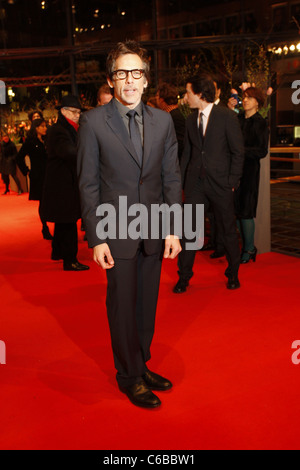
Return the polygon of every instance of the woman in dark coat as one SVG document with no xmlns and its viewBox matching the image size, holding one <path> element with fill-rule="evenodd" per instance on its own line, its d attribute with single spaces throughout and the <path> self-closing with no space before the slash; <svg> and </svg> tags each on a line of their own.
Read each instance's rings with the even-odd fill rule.
<svg viewBox="0 0 300 470">
<path fill-rule="evenodd" d="M 245 159 L 243 173 L 238 190 L 236 192 L 236 213 L 239 229 L 242 237 L 243 245 L 241 259 L 242 264 L 248 263 L 251 259 L 255 262 L 256 258 L 257 250 L 254 244 L 255 223 L 256 211 L 258 201 L 258 197 L 260 173 L 260 159 L 265 157 L 268 152 L 268 147 L 269 133 L 267 121 L 258 112 L 259 108 L 263 106 L 264 102 L 264 96 L 261 90 L 255 87 L 248 87 L 243 94 L 243 103 L 244 113 L 239 115 L 239 120 L 244 138 L 245 152 Z"/>
<path fill-rule="evenodd" d="M 17 156 L 17 163 L 22 173 L 25 175 L 29 174 L 30 182 L 29 200 L 37 200 L 40 202 L 39 207 L 39 213 L 42 224 L 42 234 L 45 239 L 51 240 L 52 238 L 45 220 L 41 212 L 41 202 L 47 162 L 47 155 L 44 141 L 47 131 L 46 123 L 44 119 L 35 119 L 32 123 L 29 133 Z M 26 165 L 25 160 L 26 155 L 30 157 L 30 168 Z"/>
<path fill-rule="evenodd" d="M 52 252 L 51 259 L 56 260 L 63 259 L 63 270 L 80 271 L 89 269 L 89 267 L 78 262 L 77 258 L 78 246 L 77 221 L 81 216 L 76 164 L 77 160 L 77 133 L 81 109 L 81 105 L 75 96 L 69 95 L 62 99 L 62 105 L 58 107 L 59 111 L 57 122 L 50 127 L 47 137 L 47 145 L 48 161 L 42 207 L 42 212 L 47 221 L 55 223 L 54 236 L 52 243 Z"/>
<path fill-rule="evenodd" d="M 2 175 L 2 178 L 6 188 L 3 194 L 5 195 L 9 193 L 9 175 L 11 175 L 17 185 L 18 189 L 18 194 L 22 193 L 21 185 L 18 177 L 16 174 L 16 165 L 17 149 L 14 143 L 10 139 L 8 133 L 2 133 L 2 141 L 0 151 L 0 171 Z"/>
</svg>

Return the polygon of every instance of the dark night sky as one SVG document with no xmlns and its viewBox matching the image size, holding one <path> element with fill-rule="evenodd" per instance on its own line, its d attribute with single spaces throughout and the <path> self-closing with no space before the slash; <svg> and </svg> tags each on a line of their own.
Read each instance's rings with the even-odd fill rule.
<svg viewBox="0 0 300 470">
<path fill-rule="evenodd" d="M 0 39 L 2 47 L 12 48 L 23 47 L 45 46 L 59 44 L 62 39 L 67 37 L 66 14 L 66 0 L 45 0 L 43 9 L 41 0 L 0 0 Z M 104 1 L 94 0 L 74 0 L 69 3 L 75 5 L 74 22 L 75 27 L 84 29 L 94 27 L 95 31 L 103 24 L 107 26 L 109 24 L 111 28 L 120 27 L 126 21 L 136 21 L 140 19 L 151 18 L 151 1 L 145 2 L 133 0 Z M 122 16 L 122 12 L 127 13 Z"/>
<path fill-rule="evenodd" d="M 11 48 L 45 46 L 56 45 L 67 37 L 66 14 L 66 0 L 21 0 L 0 0 L 0 47 Z M 75 6 L 73 17 L 74 21 L 74 27 L 85 29 L 94 27 L 94 34 L 104 25 L 110 25 L 110 28 L 121 28 L 124 23 L 140 21 L 151 21 L 152 15 L 152 0 L 70 0 L 71 5 Z M 206 4 L 221 3 L 214 0 L 171 0 L 161 0 L 159 9 L 162 14 L 170 14 L 185 10 L 194 10 Z M 127 13 L 122 16 L 122 12 Z"/>
</svg>

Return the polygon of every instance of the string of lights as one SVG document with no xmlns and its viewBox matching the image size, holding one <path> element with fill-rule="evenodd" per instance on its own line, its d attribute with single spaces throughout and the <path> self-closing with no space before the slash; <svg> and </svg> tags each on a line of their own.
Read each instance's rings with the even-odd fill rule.
<svg viewBox="0 0 300 470">
<path fill-rule="evenodd" d="M 300 53 L 300 42 L 296 43 L 289 44 L 285 44 L 281 46 L 275 46 L 271 48 L 269 48 L 269 51 L 276 55 L 280 56 L 283 55 L 287 55 L 290 53 Z"/>
</svg>

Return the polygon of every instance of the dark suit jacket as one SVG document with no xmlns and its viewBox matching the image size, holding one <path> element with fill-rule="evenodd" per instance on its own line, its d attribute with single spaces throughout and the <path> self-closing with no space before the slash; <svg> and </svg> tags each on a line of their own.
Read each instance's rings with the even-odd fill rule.
<svg viewBox="0 0 300 470">
<path fill-rule="evenodd" d="M 118 229 L 119 218 L 126 215 L 123 208 L 119 214 L 119 196 L 126 196 L 128 209 L 133 204 L 143 204 L 150 214 L 152 204 L 161 204 L 165 202 L 169 205 L 176 203 L 181 206 L 181 181 L 177 153 L 177 141 L 171 116 L 166 112 L 143 105 L 144 137 L 144 146 L 143 167 L 139 166 L 138 159 L 128 133 L 113 99 L 110 103 L 92 110 L 84 114 L 80 123 L 78 145 L 78 169 L 82 214 L 85 224 L 89 246 L 92 247 L 104 242 L 108 243 L 113 257 L 128 259 L 134 256 L 140 240 L 133 240 L 127 237 L 122 239 Z M 117 229 L 116 238 L 102 239 L 97 236 L 96 229 L 101 217 L 96 215 L 97 207 L 104 203 L 109 203 L 115 208 L 117 216 Z M 149 238 L 144 240 L 144 246 L 147 253 L 151 254 L 160 251 L 162 247 L 162 240 Z M 134 217 L 127 217 L 127 228 Z"/>
<path fill-rule="evenodd" d="M 198 110 L 192 113 L 187 119 L 184 149 L 181 161 L 181 169 L 183 185 L 186 196 L 189 196 L 193 191 L 201 172 L 201 166 L 203 165 L 205 173 L 205 177 L 209 179 L 212 187 L 217 191 L 219 189 L 237 188 L 243 171 L 244 155 L 244 151 L 243 138 L 236 113 L 224 107 L 214 105 L 210 114 L 203 145 L 202 144 L 197 125 Z"/>
</svg>

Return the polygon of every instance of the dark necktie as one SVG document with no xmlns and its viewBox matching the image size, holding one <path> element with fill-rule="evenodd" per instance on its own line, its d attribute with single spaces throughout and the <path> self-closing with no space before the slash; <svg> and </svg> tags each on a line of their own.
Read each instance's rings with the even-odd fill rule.
<svg viewBox="0 0 300 470">
<path fill-rule="evenodd" d="M 138 124 L 136 121 L 135 116 L 138 113 L 134 110 L 130 110 L 127 114 L 129 118 L 129 129 L 130 137 L 136 151 L 139 160 L 140 166 L 142 165 L 143 153 L 143 149 L 142 144 L 141 137 Z"/>
<path fill-rule="evenodd" d="M 202 147 L 204 142 L 203 125 L 203 114 L 201 111 L 200 116 L 199 127 L 199 131 L 201 143 Z M 200 178 L 204 178 L 206 174 L 205 169 L 204 167 L 202 157 L 203 159 L 203 155 L 202 154 L 201 156 L 201 165 L 200 174 Z M 203 154 L 203 152 L 201 153 Z"/>
<path fill-rule="evenodd" d="M 203 114 L 201 111 L 200 115 L 199 130 L 200 135 L 202 142 L 204 137 L 203 128 Z"/>
</svg>

